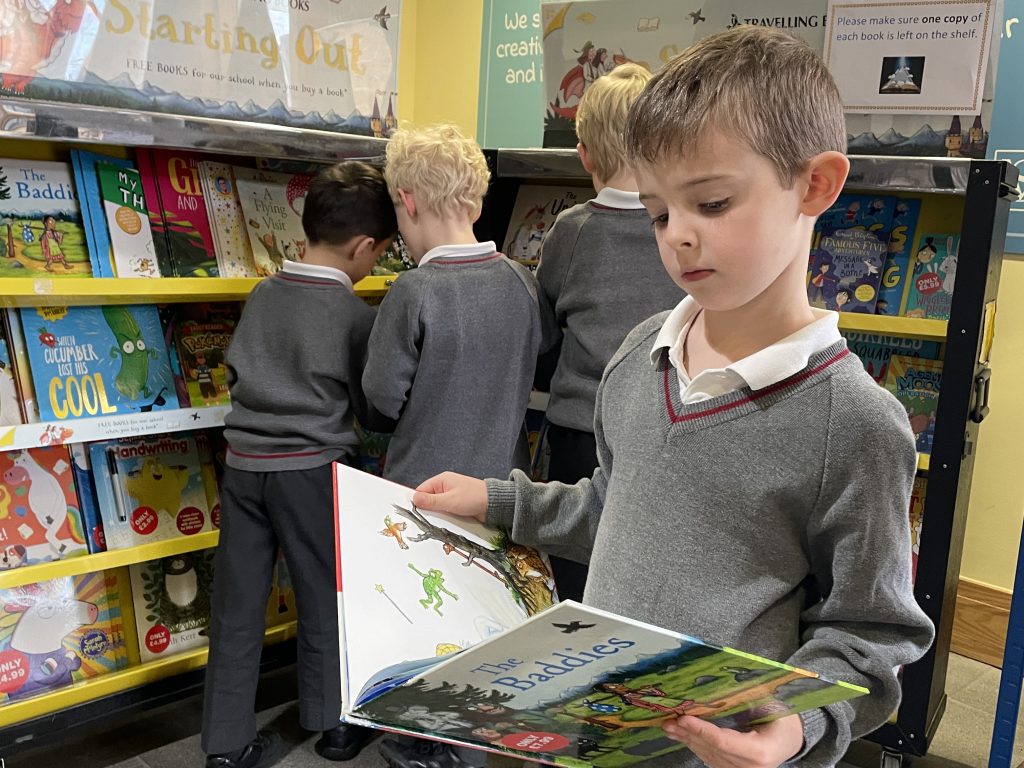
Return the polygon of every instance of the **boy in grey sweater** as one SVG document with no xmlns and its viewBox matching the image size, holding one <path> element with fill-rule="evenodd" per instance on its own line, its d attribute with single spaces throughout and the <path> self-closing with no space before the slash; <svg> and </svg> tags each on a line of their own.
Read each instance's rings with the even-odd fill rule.
<svg viewBox="0 0 1024 768">
<path fill-rule="evenodd" d="M 623 135 L 629 109 L 652 75 L 642 66 L 628 62 L 597 79 L 580 99 L 575 125 L 580 141 L 577 147 L 583 166 L 592 176 L 597 198 L 562 212 L 544 238 L 538 276 L 547 343 L 558 347 L 558 361 L 549 385 L 537 380 L 538 388 L 550 391 L 547 439 L 551 451 L 547 479 L 571 484 L 591 475 L 598 464 L 593 427 L 595 398 L 603 370 L 630 330 L 641 321 L 678 303 L 683 294 L 662 267 L 651 222 L 640 200 L 633 171 L 627 164 Z M 581 600 L 588 570 L 583 564 L 553 556 L 552 563 L 560 598 Z"/>
<path fill-rule="evenodd" d="M 397 222 L 381 171 L 363 163 L 349 162 L 326 169 L 311 184 L 302 214 L 308 246 L 301 262 L 286 260 L 281 271 L 259 283 L 251 293 L 227 353 L 232 409 L 225 420 L 228 448 L 222 490 L 222 522 L 216 556 L 202 735 L 207 768 L 261 768 L 274 762 L 273 735 L 256 730 L 254 708 L 267 597 L 277 548 L 281 546 L 294 584 L 298 615 L 298 679 L 301 726 L 323 732 L 314 749 L 328 760 L 353 758 L 373 734 L 368 729 L 339 725 L 341 703 L 331 461 L 351 462 L 357 445 L 353 416 L 372 429 L 389 428 L 366 408 L 360 383 L 374 311 L 353 293 L 353 284 L 365 276 L 396 233 Z"/>
<path fill-rule="evenodd" d="M 397 211 L 399 228 L 417 268 L 402 275 L 381 304 L 371 337 L 362 385 L 368 400 L 383 416 L 399 420 L 386 455 L 384 477 L 412 487 L 449 466 L 476 477 L 506 475 L 513 467 L 526 465 L 526 456 L 520 439 L 541 336 L 536 284 L 527 270 L 496 251 L 494 242 L 477 242 L 472 230 L 490 177 L 484 156 L 475 142 L 462 136 L 452 125 L 419 130 L 402 129 L 388 142 L 385 174 Z"/>
<path fill-rule="evenodd" d="M 594 425 L 600 466 L 576 485 L 531 483 L 523 473 L 484 482 L 447 472 L 424 483 L 412 500 L 418 507 L 480 518 L 510 528 L 513 539 L 591 562 L 584 603 L 867 687 L 871 695 L 736 732 L 688 715 L 665 721 L 665 734 L 690 748 L 653 758 L 651 766 L 833 767 L 853 739 L 881 726 L 900 703 L 899 668 L 922 657 L 933 639 L 933 626 L 912 595 L 908 505 L 917 460 L 913 436 L 901 405 L 866 374 L 837 331 L 837 314 L 810 308 L 805 287 L 808 244 L 815 219 L 837 199 L 849 171 L 843 110 L 838 90 L 820 58 L 799 40 L 772 28 L 741 26 L 702 41 L 674 59 L 651 80 L 630 114 L 625 138 L 666 271 L 689 295 L 675 309 L 647 320 L 632 331 L 606 368 L 597 395 Z"/>
</svg>

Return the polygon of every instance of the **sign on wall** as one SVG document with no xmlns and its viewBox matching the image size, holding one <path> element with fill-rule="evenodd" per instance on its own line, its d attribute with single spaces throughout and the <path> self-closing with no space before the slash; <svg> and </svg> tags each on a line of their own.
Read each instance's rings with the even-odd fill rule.
<svg viewBox="0 0 1024 768">
<path fill-rule="evenodd" d="M 539 147 L 542 141 L 543 67 L 541 36 L 540 0 L 485 0 L 481 48 L 480 90 L 478 112 L 478 141 L 482 146 L 490 148 L 510 148 Z"/>
<path fill-rule="evenodd" d="M 1008 161 L 1016 165 L 1024 177 L 1024 94 L 1015 75 L 1024 65 L 1024 0 L 1006 0 L 1004 16 L 1002 20 L 1000 51 L 998 65 L 1001 76 L 996 89 L 990 143 L 990 157 Z M 1024 199 L 1011 202 L 1005 249 L 1009 253 L 1024 254 Z M 1018 183 L 1018 193 L 1024 184 Z"/>
<path fill-rule="evenodd" d="M 6 19 L 0 29 L 0 94 L 46 100 L 259 122 L 369 134 L 383 133 L 396 119 L 400 0 L 334 0 L 59 0 L 51 3 L 27 0 L 5 4 Z"/>
</svg>

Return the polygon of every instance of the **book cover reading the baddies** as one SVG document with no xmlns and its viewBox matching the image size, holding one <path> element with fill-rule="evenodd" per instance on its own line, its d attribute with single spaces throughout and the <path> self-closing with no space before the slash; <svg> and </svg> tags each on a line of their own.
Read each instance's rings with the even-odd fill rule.
<svg viewBox="0 0 1024 768">
<path fill-rule="evenodd" d="M 209 509 L 206 485 L 194 437 L 188 432 L 90 443 L 90 455 L 107 548 L 111 550 L 214 530 L 214 521 Z"/>
<path fill-rule="evenodd" d="M 888 253 L 895 201 L 891 196 L 844 195 L 839 196 L 833 206 L 821 216 L 816 224 L 810 259 L 810 269 L 808 277 L 808 297 L 812 306 L 835 311 L 873 313 L 879 296 L 883 271 Z"/>
<path fill-rule="evenodd" d="M 124 668 L 127 662 L 120 597 L 115 574 L 110 570 L 0 590 L 0 703 L 13 702 L 45 693 Z"/>
<path fill-rule="evenodd" d="M 41 420 L 48 421 L 154 411 L 177 407 L 167 352 L 156 306 L 148 305 L 91 307 L 44 307 L 20 310 L 21 327 L 24 333 Z"/>
<path fill-rule="evenodd" d="M 92 271 L 78 199 L 72 180 L 73 173 L 70 165 L 65 163 L 19 160 L 0 158 L 0 277 L 90 277 Z"/>
</svg>

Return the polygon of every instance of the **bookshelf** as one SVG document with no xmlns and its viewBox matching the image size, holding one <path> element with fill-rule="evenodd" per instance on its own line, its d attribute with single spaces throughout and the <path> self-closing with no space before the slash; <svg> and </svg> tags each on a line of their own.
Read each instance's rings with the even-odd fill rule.
<svg viewBox="0 0 1024 768">
<path fill-rule="evenodd" d="M 961 229 L 958 270 L 949 321 L 844 313 L 839 314 L 839 330 L 941 342 L 943 366 L 932 453 L 918 455 L 918 472 L 928 476 L 914 597 L 936 625 L 936 641 L 923 659 L 903 670 L 904 701 L 893 719 L 868 737 L 883 748 L 883 765 L 899 766 L 907 757 L 924 755 L 946 707 L 945 681 L 964 534 L 979 427 L 988 412 L 986 383 L 991 372 L 987 365 L 1009 205 L 1016 197 L 1017 169 L 1006 162 L 948 158 L 850 156 L 851 168 L 845 191 L 922 196 L 950 215 L 948 230 Z M 500 240 L 507 230 L 520 184 L 543 184 L 590 183 L 574 150 L 546 149 L 498 150 L 488 154 L 495 176 L 478 227 L 478 234 Z"/>
</svg>

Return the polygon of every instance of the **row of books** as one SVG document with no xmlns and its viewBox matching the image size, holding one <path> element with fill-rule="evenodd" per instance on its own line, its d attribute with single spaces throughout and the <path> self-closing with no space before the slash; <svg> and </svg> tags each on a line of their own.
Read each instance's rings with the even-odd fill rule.
<svg viewBox="0 0 1024 768">
<path fill-rule="evenodd" d="M 956 276 L 959 244 L 959 232 L 926 232 L 917 226 L 922 206 L 922 199 L 877 195 L 842 194 L 831 208 L 819 217 L 814 230 L 807 281 L 808 298 L 815 307 L 839 311 L 948 320 Z"/>
<path fill-rule="evenodd" d="M 306 244 L 301 222 L 304 200 L 319 165 L 262 159 L 225 161 L 214 156 L 170 149 L 137 149 L 132 160 L 84 150 L 71 150 L 70 163 L 0 159 L 0 277 L 49 276 L 144 278 L 165 277 L 263 277 L 279 270 L 284 259 L 300 259 Z M 413 266 L 400 240 L 379 259 L 373 274 L 390 274 Z"/>
<path fill-rule="evenodd" d="M 225 355 L 239 315 L 239 306 L 233 303 L 174 305 L 160 310 L 152 305 L 85 307 L 46 307 L 4 310 L 0 330 L 0 425 L 16 424 L 229 404 Z"/>
<path fill-rule="evenodd" d="M 125 633 L 135 631 L 140 661 L 144 662 L 207 646 L 214 566 L 214 549 L 207 549 L 129 566 L 129 581 L 123 584 L 113 571 L 103 571 L 0 590 L 0 705 L 33 697 L 127 667 L 130 661 Z M 266 613 L 268 627 L 296 619 L 294 594 L 284 559 L 279 554 Z M 126 614 L 134 614 L 134 627 L 125 626 L 131 622 Z M 132 612 L 122 610 L 131 604 Z"/>
</svg>

